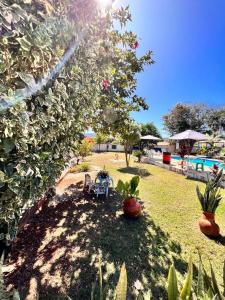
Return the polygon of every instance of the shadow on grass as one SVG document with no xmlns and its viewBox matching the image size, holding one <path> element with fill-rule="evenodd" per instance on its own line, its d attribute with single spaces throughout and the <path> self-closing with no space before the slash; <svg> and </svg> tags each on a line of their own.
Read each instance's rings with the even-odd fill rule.
<svg viewBox="0 0 225 300">
<path fill-rule="evenodd" d="M 128 299 L 135 299 L 136 288 L 147 294 L 151 291 L 152 299 L 166 298 L 165 283 L 171 261 L 175 261 L 175 268 L 182 273 L 186 272 L 187 264 L 180 258 L 181 248 L 179 244 L 171 240 L 168 234 L 162 231 L 149 216 L 144 214 L 138 219 L 134 220 L 125 218 L 121 211 L 121 198 L 115 193 L 111 193 L 108 200 L 91 198 L 83 196 L 74 200 L 69 195 L 69 200 L 54 204 L 46 204 L 41 211 L 36 211 L 27 222 L 26 226 L 19 232 L 17 241 L 12 252 L 11 264 L 17 263 L 17 267 L 11 272 L 6 275 L 6 281 L 8 285 L 12 284 L 19 288 L 23 300 L 30 292 L 30 299 L 36 299 L 35 293 L 39 292 L 39 300 L 54 299 L 69 299 L 64 295 L 68 294 L 73 299 L 90 299 L 91 285 L 98 277 L 98 263 L 100 256 L 102 259 L 104 280 L 109 286 L 109 291 L 114 288 L 119 276 L 119 270 L 123 262 L 125 262 L 128 275 Z"/>
<path fill-rule="evenodd" d="M 218 244 L 225 246 L 225 236 L 220 235 L 217 237 L 212 237 L 205 235 L 207 238 L 213 241 Z"/>
<path fill-rule="evenodd" d="M 126 173 L 135 175 L 139 175 L 141 177 L 147 177 L 151 175 L 152 175 L 147 169 L 135 167 L 127 167 L 125 168 L 119 168 L 118 171 L 122 173 Z"/>
</svg>

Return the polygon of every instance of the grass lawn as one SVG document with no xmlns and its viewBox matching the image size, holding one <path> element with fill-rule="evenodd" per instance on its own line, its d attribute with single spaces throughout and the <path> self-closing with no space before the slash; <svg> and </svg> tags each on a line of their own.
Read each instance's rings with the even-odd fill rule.
<svg viewBox="0 0 225 300">
<path fill-rule="evenodd" d="M 111 158 L 115 155 L 111 153 L 105 153 L 103 154 L 96 154 L 89 159 L 91 163 L 99 165 L 107 169 L 116 181 L 119 179 L 128 180 L 135 174 L 144 174 L 145 172 L 139 170 L 146 169 L 151 175 L 141 178 L 140 189 L 140 197 L 145 203 L 145 210 L 151 218 L 155 225 L 159 227 L 164 233 L 169 235 L 169 240 L 180 246 L 180 251 L 179 255 L 187 261 L 190 255 L 193 254 L 193 259 L 197 264 L 198 258 L 198 248 L 202 254 L 207 266 L 208 259 L 212 259 L 214 267 L 219 280 L 222 284 L 223 266 L 225 259 L 225 238 L 217 242 L 206 237 L 200 232 L 197 222 L 201 214 L 201 208 L 196 193 L 196 187 L 197 183 L 203 189 L 205 185 L 202 183 L 187 179 L 183 176 L 152 165 L 136 163 L 131 160 L 131 167 L 127 169 L 124 162 L 118 163 L 113 162 Z M 216 216 L 216 221 L 220 226 L 222 236 L 225 236 L 225 198 L 218 208 Z M 179 259 L 175 264 L 179 270 L 182 265 L 179 266 Z M 119 159 L 124 161 L 124 154 L 120 154 Z M 221 193 L 225 196 L 225 192 L 223 189 Z"/>
<path fill-rule="evenodd" d="M 120 265 L 125 261 L 128 274 L 128 299 L 134 299 L 138 290 L 142 290 L 147 300 L 151 294 L 153 299 L 165 298 L 165 282 L 170 264 L 173 260 L 181 278 L 186 273 L 188 256 L 192 253 L 194 262 L 197 267 L 197 247 L 201 252 L 208 267 L 208 258 L 213 260 L 213 264 L 218 280 L 222 285 L 223 264 L 225 255 L 223 238 L 220 243 L 209 239 L 200 233 L 196 222 L 202 213 L 197 199 L 195 190 L 197 182 L 185 179 L 185 177 L 151 165 L 132 163 L 129 169 L 125 168 L 124 154 L 119 154 L 119 162 L 113 161 L 114 153 L 93 154 L 85 160 L 90 161 L 92 168 L 105 166 L 116 183 L 119 178 L 124 180 L 129 179 L 135 174 L 145 174 L 140 183 L 140 197 L 144 201 L 145 211 L 142 217 L 136 220 L 129 220 L 124 217 L 121 210 L 121 198 L 116 194 L 112 194 L 108 200 L 85 197 L 81 194 L 77 197 L 72 193 L 65 192 L 63 196 L 64 201 L 47 205 L 40 211 L 36 211 L 18 235 L 18 241 L 14 248 L 11 261 L 7 267 L 12 270 L 6 276 L 7 285 L 18 285 L 23 296 L 26 300 L 34 299 L 39 292 L 39 299 L 66 299 L 65 294 L 69 295 L 72 299 L 90 299 L 90 291 L 92 283 L 96 281 L 97 277 L 99 256 L 102 260 L 104 281 L 109 283 L 110 291 L 118 279 Z M 225 202 L 218 208 L 217 219 L 223 234 L 225 234 L 225 221 L 224 216 Z M 149 175 L 142 170 L 147 169 Z M 202 189 L 204 184 L 198 183 Z"/>
</svg>

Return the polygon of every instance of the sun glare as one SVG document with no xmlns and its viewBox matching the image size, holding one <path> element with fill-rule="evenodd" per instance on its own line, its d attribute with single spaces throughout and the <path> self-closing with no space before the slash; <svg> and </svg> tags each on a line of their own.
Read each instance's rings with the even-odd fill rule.
<svg viewBox="0 0 225 300">
<path fill-rule="evenodd" d="M 112 5 L 114 1 L 112 0 L 97 0 L 97 1 L 102 8 L 106 8 Z"/>
</svg>

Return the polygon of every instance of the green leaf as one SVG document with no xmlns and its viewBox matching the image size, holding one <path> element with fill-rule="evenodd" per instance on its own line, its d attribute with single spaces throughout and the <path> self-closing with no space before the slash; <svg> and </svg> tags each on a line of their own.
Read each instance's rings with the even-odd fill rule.
<svg viewBox="0 0 225 300">
<path fill-rule="evenodd" d="M 198 274 L 197 289 L 197 297 L 199 297 L 203 296 L 204 292 L 204 283 L 203 268 L 201 260 L 199 260 Z"/>
<path fill-rule="evenodd" d="M 99 299 L 102 300 L 103 300 L 103 283 L 102 272 L 102 268 L 101 266 L 102 264 L 100 259 L 99 264 Z"/>
<path fill-rule="evenodd" d="M 178 289 L 177 280 L 176 271 L 174 265 L 172 264 L 169 270 L 167 284 L 168 284 L 167 288 L 168 300 L 177 300 L 178 298 Z"/>
<path fill-rule="evenodd" d="M 125 185 L 122 180 L 119 180 L 117 184 L 116 190 L 120 193 L 122 193 L 125 188 Z"/>
<path fill-rule="evenodd" d="M 182 288 L 180 296 L 182 300 L 188 300 L 190 299 L 192 283 L 193 273 L 193 269 L 192 258 L 190 257 L 188 265 L 188 271 L 187 275 L 183 288 Z"/>
<path fill-rule="evenodd" d="M 134 194 L 134 193 L 136 190 L 138 186 L 140 179 L 140 177 L 139 176 L 135 176 L 131 179 L 130 184 L 130 193 L 133 194 Z"/>
<path fill-rule="evenodd" d="M 116 300 L 126 300 L 127 290 L 127 276 L 125 264 L 123 264 L 121 268 L 119 280 L 117 284 L 116 291 Z"/>
<path fill-rule="evenodd" d="M 21 47 L 24 51 L 29 52 L 31 48 L 32 45 L 31 44 L 26 38 L 24 35 L 22 38 L 17 38 L 17 40 L 19 43 Z"/>
<path fill-rule="evenodd" d="M 18 290 L 14 290 L 13 295 L 13 299 L 11 300 L 21 300 Z"/>
<path fill-rule="evenodd" d="M 5 184 L 5 173 L 1 171 L 0 172 L 0 188 L 4 186 Z"/>
<path fill-rule="evenodd" d="M 212 284 L 214 292 L 214 296 L 216 293 L 217 297 L 221 300 L 225 300 L 224 299 L 220 292 L 217 281 L 215 275 L 211 262 L 210 264 L 211 274 Z"/>
<path fill-rule="evenodd" d="M 36 83 L 34 78 L 32 74 L 22 73 L 24 72 L 18 72 L 18 74 L 21 79 L 25 84 L 26 82 L 26 85 L 30 87 L 35 85 Z"/>
<path fill-rule="evenodd" d="M 3 148 L 6 154 L 7 152 L 7 154 L 10 153 L 15 147 L 15 145 L 12 139 L 9 139 L 7 138 L 3 140 Z"/>
</svg>

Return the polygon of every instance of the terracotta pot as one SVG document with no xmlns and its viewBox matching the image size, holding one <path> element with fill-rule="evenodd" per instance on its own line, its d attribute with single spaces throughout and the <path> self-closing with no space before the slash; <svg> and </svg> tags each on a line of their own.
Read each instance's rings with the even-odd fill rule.
<svg viewBox="0 0 225 300">
<path fill-rule="evenodd" d="M 141 206 L 139 202 L 138 202 L 136 198 L 132 198 L 124 200 L 123 204 L 123 208 L 124 214 L 130 217 L 136 217 L 140 216 L 141 212 Z"/>
<path fill-rule="evenodd" d="M 208 236 L 215 237 L 219 236 L 220 232 L 220 228 L 219 227 L 215 222 L 215 214 L 213 213 L 207 212 L 203 212 L 203 214 L 201 218 L 199 220 L 199 225 L 201 232 Z"/>
</svg>

